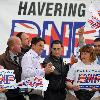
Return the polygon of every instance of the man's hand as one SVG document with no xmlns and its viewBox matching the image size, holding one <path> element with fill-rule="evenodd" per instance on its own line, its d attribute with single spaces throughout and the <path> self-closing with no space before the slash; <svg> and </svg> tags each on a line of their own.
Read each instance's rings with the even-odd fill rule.
<svg viewBox="0 0 100 100">
<path fill-rule="evenodd" d="M 73 85 L 72 90 L 76 91 L 80 90 L 80 86 L 78 85 Z"/>
<path fill-rule="evenodd" d="M 48 74 L 54 71 L 55 68 L 51 62 L 49 63 L 48 63 L 44 69 L 45 73 Z"/>
<path fill-rule="evenodd" d="M 0 93 L 4 92 L 2 93 L 4 93 L 8 91 L 7 89 L 1 88 L 0 89 Z"/>
<path fill-rule="evenodd" d="M 68 80 L 67 84 L 67 88 L 70 90 L 76 91 L 80 90 L 80 86 L 78 85 L 74 85 L 70 82 Z"/>
<path fill-rule="evenodd" d="M 99 88 L 92 87 L 91 90 L 92 91 L 99 91 Z"/>
</svg>

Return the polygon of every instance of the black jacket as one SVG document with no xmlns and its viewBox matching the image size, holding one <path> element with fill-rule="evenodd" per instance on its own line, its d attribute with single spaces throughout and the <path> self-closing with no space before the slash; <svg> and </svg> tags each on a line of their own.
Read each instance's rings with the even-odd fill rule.
<svg viewBox="0 0 100 100">
<path fill-rule="evenodd" d="M 46 64 L 50 62 L 52 63 L 55 68 L 54 72 L 47 75 L 45 75 L 45 77 L 48 81 L 49 80 L 48 90 L 58 91 L 62 91 L 65 90 L 66 86 L 65 82 L 66 80 L 67 73 L 69 69 L 69 65 L 67 64 L 64 65 L 62 57 L 57 58 L 51 55 L 46 58 L 45 59 L 43 62 L 43 64 L 44 68 Z"/>
</svg>

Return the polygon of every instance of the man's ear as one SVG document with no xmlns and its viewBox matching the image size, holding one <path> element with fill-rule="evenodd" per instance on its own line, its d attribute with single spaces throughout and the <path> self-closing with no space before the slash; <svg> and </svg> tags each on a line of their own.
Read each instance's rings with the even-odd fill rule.
<svg viewBox="0 0 100 100">
<path fill-rule="evenodd" d="M 31 47 L 34 49 L 36 45 L 34 44 L 33 43 Z"/>
</svg>

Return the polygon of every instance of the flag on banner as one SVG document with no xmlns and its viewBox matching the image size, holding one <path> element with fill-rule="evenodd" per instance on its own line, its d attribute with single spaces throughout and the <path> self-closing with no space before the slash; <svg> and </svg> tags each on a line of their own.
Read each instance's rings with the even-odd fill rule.
<svg viewBox="0 0 100 100">
<path fill-rule="evenodd" d="M 88 22 L 90 26 L 94 29 L 100 29 L 100 7 L 98 8 L 99 7 L 94 7 L 96 6 L 92 3 L 89 8 L 89 10 L 91 13 L 91 18 L 88 19 Z"/>
<path fill-rule="evenodd" d="M 99 21 L 96 17 L 92 16 L 92 18 L 88 19 L 88 22 L 90 26 L 94 29 L 100 29 L 100 19 Z"/>
<path fill-rule="evenodd" d="M 38 35 L 38 31 L 35 25 L 32 25 L 34 24 L 29 21 L 22 20 L 20 21 L 17 20 L 16 22 L 12 22 L 14 23 L 16 27 L 15 26 L 11 35 L 15 35 L 19 33 L 20 32 L 24 32 L 30 36 L 31 37 L 37 36 Z M 18 22 L 17 23 L 17 21 L 18 21 Z"/>
<path fill-rule="evenodd" d="M 16 83 L 16 81 L 14 71 L 15 70 L 11 70 L 1 69 L 0 72 L 0 87 L 2 87 L 8 89 L 14 89 L 18 87 L 23 89 L 28 88 L 38 90 L 46 91 L 49 83 L 49 81 L 44 78 L 40 76 L 37 76 L 31 77 L 21 81 L 22 82 Z"/>
<path fill-rule="evenodd" d="M 96 6 L 92 3 L 89 8 L 90 13 L 91 11 L 92 16 L 99 20 L 100 20 L 100 15 L 98 14 L 100 10 L 100 7 L 94 7 Z"/>
<path fill-rule="evenodd" d="M 82 89 L 89 88 L 90 88 L 94 86 L 97 88 L 100 88 L 100 68 L 95 68 L 91 67 L 91 69 L 81 68 L 82 69 L 77 69 L 76 78 L 75 77 L 76 81 L 75 80 L 76 83 L 74 84 L 79 84 L 81 89 L 84 88 Z"/>
<path fill-rule="evenodd" d="M 49 81 L 42 77 L 38 76 L 33 76 L 35 77 L 31 77 L 21 81 L 22 82 L 17 83 L 17 87 L 22 88 L 22 89 L 25 88 L 39 90 L 46 91 L 49 83 Z"/>
<path fill-rule="evenodd" d="M 79 74 L 78 82 L 85 82 L 86 78 L 87 77 L 83 74 L 81 74 L 80 76 Z"/>
<path fill-rule="evenodd" d="M 93 39 L 94 41 L 95 37 L 100 37 L 100 6 L 99 6 L 96 4 L 92 2 L 88 10 L 89 10 L 90 14 L 89 18 L 87 18 L 87 20 L 84 26 L 81 27 L 77 29 L 76 30 L 76 36 L 78 39 L 80 34 L 82 38 L 82 35 L 79 33 L 80 28 L 81 28 L 84 27 L 84 32 L 82 34 L 84 35 L 84 39 L 86 40 L 84 40 L 86 44 L 93 44 Z M 80 40 L 83 41 L 82 39 Z"/>
</svg>

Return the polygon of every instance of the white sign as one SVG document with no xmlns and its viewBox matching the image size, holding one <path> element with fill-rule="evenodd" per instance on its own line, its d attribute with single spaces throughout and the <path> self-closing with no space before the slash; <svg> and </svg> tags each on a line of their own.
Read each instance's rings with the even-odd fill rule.
<svg viewBox="0 0 100 100">
<path fill-rule="evenodd" d="M 76 81 L 76 85 L 77 83 L 80 87 L 80 88 L 84 89 L 82 88 L 90 88 L 94 86 L 94 87 L 99 88 L 100 88 L 100 68 L 96 69 L 81 69 L 77 70 Z"/>
<path fill-rule="evenodd" d="M 16 81 L 15 77 L 14 70 L 12 70 L 0 69 L 0 87 L 2 87 L 8 89 L 12 89 L 17 88 L 16 85 Z"/>
<path fill-rule="evenodd" d="M 27 80 L 23 80 L 20 82 L 16 83 L 15 74 L 14 75 L 14 70 L 12 70 L 0 69 L 0 87 L 8 89 L 14 89 L 18 87 L 24 89 L 24 88 L 28 88 L 38 90 L 46 91 L 49 83 L 49 81 L 42 77 L 38 76 L 31 77 L 26 79 Z"/>
</svg>

